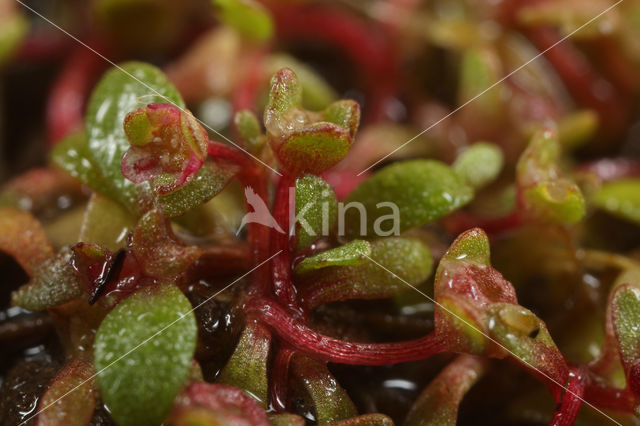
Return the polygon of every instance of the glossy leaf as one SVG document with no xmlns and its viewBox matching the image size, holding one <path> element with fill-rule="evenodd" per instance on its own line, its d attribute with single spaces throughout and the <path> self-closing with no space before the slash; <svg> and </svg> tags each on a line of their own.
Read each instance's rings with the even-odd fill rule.
<svg viewBox="0 0 640 426">
<path fill-rule="evenodd" d="M 180 216 L 206 202 L 222 191 L 238 171 L 237 167 L 226 163 L 211 161 L 207 161 L 197 172 L 193 178 L 185 185 L 170 193 L 164 194 L 160 194 L 157 199 L 157 203 L 165 216 L 172 218 Z"/>
<path fill-rule="evenodd" d="M 268 71 L 268 75 L 272 75 L 282 68 L 289 68 L 293 70 L 299 79 L 303 94 L 302 105 L 306 108 L 313 110 L 320 110 L 326 108 L 328 105 L 337 100 L 337 94 L 330 84 L 325 81 L 313 68 L 289 55 L 277 53 L 271 55 L 267 60 L 266 67 Z"/>
<path fill-rule="evenodd" d="M 486 337 L 488 331 L 489 315 L 487 309 L 497 303 L 517 303 L 516 295 L 512 285 L 497 271 L 490 266 L 489 240 L 486 234 L 480 228 L 474 228 L 460 235 L 452 244 L 441 260 L 436 272 L 434 287 L 435 298 L 438 303 L 435 313 L 436 332 L 445 338 L 450 350 L 480 355 L 485 354 L 500 357 L 505 355 L 503 350 L 494 346 Z"/>
<path fill-rule="evenodd" d="M 184 384 L 189 374 L 197 337 L 197 327 L 190 303 L 177 287 L 167 283 L 141 289 L 120 303 L 107 315 L 97 332 L 94 347 L 94 364 L 98 374 L 98 382 L 101 396 L 115 421 L 124 426 L 133 425 L 155 425 L 161 423 L 170 412 L 174 399 Z"/>
<path fill-rule="evenodd" d="M 86 288 L 74 269 L 72 262 L 72 251 L 69 247 L 59 252 L 56 256 L 49 259 L 34 269 L 31 280 L 12 294 L 12 303 L 25 309 L 32 310 L 41 310 L 64 304 L 82 295 Z"/>
<path fill-rule="evenodd" d="M 328 236 L 336 223 L 337 215 L 337 199 L 335 193 L 331 187 L 326 181 L 319 177 L 311 175 L 306 175 L 296 180 L 295 189 L 295 208 L 297 220 L 295 229 L 297 242 L 297 249 L 302 250 L 308 247 L 321 236 Z"/>
<path fill-rule="evenodd" d="M 634 285 L 628 284 L 622 284 L 615 289 L 611 297 L 612 319 L 613 330 L 617 341 L 618 350 L 625 369 L 628 372 L 632 367 L 640 362 L 640 332 L 637 327 L 640 322 L 640 289 Z"/>
<path fill-rule="evenodd" d="M 89 101 L 86 117 L 86 127 L 88 142 L 88 154 L 103 176 L 114 186 L 118 193 L 118 200 L 131 209 L 138 210 L 141 201 L 148 197 L 148 184 L 134 184 L 126 179 L 121 172 L 121 159 L 129 147 L 123 124 L 126 116 L 132 111 L 147 104 L 161 102 L 170 102 L 183 109 L 185 104 L 177 91 L 159 69 L 151 65 L 139 62 L 129 62 L 121 65 L 122 69 L 114 68 L 106 72 L 94 90 Z"/>
<path fill-rule="evenodd" d="M 497 178 L 502 169 L 504 159 L 500 148 L 495 145 L 483 142 L 474 144 L 457 157 L 452 167 L 463 179 L 467 184 L 475 188 L 482 188 Z"/>
<path fill-rule="evenodd" d="M 267 409 L 268 399 L 268 382 L 267 365 L 271 344 L 271 335 L 268 329 L 257 323 L 247 323 L 233 354 L 221 372 L 218 379 L 220 383 L 231 385 L 241 389 Z"/>
<path fill-rule="evenodd" d="M 360 121 L 360 107 L 355 101 L 337 101 L 320 112 L 307 111 L 301 108 L 302 96 L 302 87 L 295 73 L 287 68 L 283 68 L 272 77 L 269 101 L 265 110 L 264 120 L 269 142 L 280 162 L 291 175 L 297 176 L 305 172 L 317 174 L 324 171 L 339 162 L 348 152 Z"/>
<path fill-rule="evenodd" d="M 124 123 L 125 133 L 131 145 L 122 158 L 121 171 L 125 177 L 135 183 L 151 181 L 154 191 L 160 194 L 167 194 L 181 187 L 190 181 L 203 164 L 206 157 L 208 138 L 208 134 L 189 111 L 167 103 L 153 103 L 130 112 L 125 118 Z"/>
<path fill-rule="evenodd" d="M 254 0 L 212 0 L 212 3 L 219 8 L 219 17 L 222 22 L 233 27 L 247 37 L 257 42 L 266 42 L 273 36 L 274 30 L 274 26 L 269 11 L 260 3 Z"/>
<path fill-rule="evenodd" d="M 568 367 L 562 355 L 551 338 L 544 322 L 527 309 L 518 305 L 506 303 L 498 303 L 493 305 L 488 309 L 490 313 L 489 329 L 491 337 L 504 346 L 515 359 L 536 374 L 540 371 L 545 374 L 541 378 L 548 381 L 547 377 L 551 378 L 554 382 L 547 382 L 557 402 L 561 399 L 564 390 L 558 387 L 557 383 L 565 384 L 569 373 Z"/>
<path fill-rule="evenodd" d="M 0 251 L 6 252 L 13 257 L 29 275 L 33 275 L 37 266 L 54 255 L 53 249 L 40 223 L 29 213 L 17 209 L 0 207 Z"/>
<path fill-rule="evenodd" d="M 640 224 L 640 179 L 625 179 L 604 183 L 602 186 L 593 196 L 590 201 L 594 205 L 612 214 L 637 224 Z"/>
<path fill-rule="evenodd" d="M 93 243 L 112 251 L 116 251 L 126 245 L 126 238 L 128 234 L 135 226 L 135 220 L 133 216 L 118 203 L 97 193 L 93 193 L 90 199 L 85 212 L 79 237 L 79 241 Z"/>
<path fill-rule="evenodd" d="M 169 221 L 157 210 L 151 210 L 142 217 L 134 230 L 132 237 L 132 250 L 147 275 L 158 278 L 164 278 L 176 276 L 185 271 L 202 254 L 196 246 L 188 246 L 177 239 L 172 230 Z"/>
<path fill-rule="evenodd" d="M 481 358 L 467 355 L 461 355 L 452 362 L 433 379 L 420 395 L 409 412 L 404 424 L 408 426 L 429 425 L 443 425 L 455 426 L 457 421 L 459 405 L 467 392 L 483 375 L 487 369 L 487 362 Z"/>
<path fill-rule="evenodd" d="M 242 390 L 228 385 L 205 383 L 195 383 L 188 386 L 177 398 L 170 419 L 170 425 L 181 426 L 203 425 L 201 426 L 222 425 L 247 426 L 269 426 L 269 420 L 263 408 L 254 400 L 245 394 Z"/>
<path fill-rule="evenodd" d="M 360 265 L 367 262 L 367 257 L 371 256 L 371 244 L 363 240 L 354 240 L 343 245 L 306 258 L 296 265 L 295 270 L 296 274 L 304 274 L 315 270 L 333 266 L 349 266 Z"/>
<path fill-rule="evenodd" d="M 300 290 L 306 305 L 311 309 L 327 302 L 351 299 L 372 299 L 389 297 L 409 289 L 408 283 L 413 286 L 417 286 L 426 280 L 432 272 L 433 262 L 429 248 L 416 239 L 397 237 L 384 238 L 371 243 L 371 256 L 366 258 L 362 264 L 349 266 L 331 266 L 304 275 Z"/>
<path fill-rule="evenodd" d="M 124 205 L 127 205 L 116 188 L 103 174 L 90 155 L 87 143 L 87 136 L 83 133 L 77 133 L 69 136 L 57 143 L 51 153 L 51 159 L 54 164 L 82 183 L 94 190 L 111 199 L 116 200 Z"/>
<path fill-rule="evenodd" d="M 321 425 L 354 417 L 357 413 L 356 408 L 346 392 L 331 374 L 324 363 L 302 355 L 295 355 L 292 360 L 291 367 L 291 373 L 293 377 L 300 381 L 313 402 L 315 408 L 317 424 Z"/>
<path fill-rule="evenodd" d="M 585 215 L 585 204 L 583 196 L 577 185 L 563 176 L 557 164 L 560 154 L 560 147 L 556 136 L 551 130 L 543 130 L 534 135 L 529 145 L 520 158 L 517 165 L 517 183 L 519 194 L 519 199 L 525 212 L 534 219 L 539 221 L 566 224 L 576 223 Z"/>
<path fill-rule="evenodd" d="M 345 207 L 346 232 L 352 236 L 365 235 L 373 237 L 388 229 L 388 225 L 382 225 L 386 222 L 394 222 L 396 209 L 389 204 L 396 205 L 399 216 L 399 232 L 420 226 L 446 215 L 470 202 L 473 196 L 473 189 L 469 186 L 448 166 L 433 160 L 414 160 L 392 164 L 384 168 L 362 183 L 347 197 Z M 367 218 L 360 218 L 361 213 L 357 207 L 348 207 L 350 202 L 363 203 Z"/>
<path fill-rule="evenodd" d="M 94 372 L 92 366 L 87 362 L 79 359 L 75 359 L 66 363 L 57 374 L 40 400 L 38 410 L 42 410 L 36 419 L 35 426 L 86 426 L 92 418 L 95 407 L 94 380 L 93 376 Z"/>
</svg>

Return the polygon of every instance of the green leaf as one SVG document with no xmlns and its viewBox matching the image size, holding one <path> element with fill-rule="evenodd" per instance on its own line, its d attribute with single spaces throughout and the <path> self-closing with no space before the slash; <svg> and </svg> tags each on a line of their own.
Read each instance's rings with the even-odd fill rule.
<svg viewBox="0 0 640 426">
<path fill-rule="evenodd" d="M 490 336 L 506 348 L 512 356 L 525 367 L 538 372 L 543 372 L 546 376 L 550 377 L 557 383 L 564 383 L 569 371 L 562 355 L 553 341 L 544 322 L 529 310 L 519 305 L 508 303 L 496 303 L 487 309 L 490 315 L 489 326 Z M 563 390 L 552 384 L 554 395 L 562 395 Z"/>
<path fill-rule="evenodd" d="M 281 164 L 292 175 L 297 176 L 305 172 L 317 174 L 322 172 L 339 162 L 347 153 L 355 136 L 360 119 L 360 107 L 355 101 L 347 100 L 335 102 L 319 113 L 302 109 L 302 87 L 295 73 L 290 68 L 283 68 L 272 77 L 269 101 L 265 109 L 264 120 L 269 143 Z"/>
<path fill-rule="evenodd" d="M 153 277 L 162 278 L 175 277 L 182 273 L 198 259 L 201 254 L 200 250 L 195 246 L 188 246 L 183 243 L 174 235 L 169 222 L 159 211 L 154 209 L 146 213 L 137 224 L 132 235 L 131 249 L 146 274 Z"/>
<path fill-rule="evenodd" d="M 238 171 L 237 167 L 226 163 L 211 161 L 207 161 L 203 165 L 188 183 L 172 192 L 158 196 L 157 203 L 160 207 L 164 215 L 170 218 L 174 218 L 182 215 L 206 202 L 222 191 Z"/>
<path fill-rule="evenodd" d="M 414 161 L 398 162 L 384 168 L 358 186 L 347 198 L 345 208 L 346 231 L 349 236 L 365 235 L 371 237 L 378 235 L 388 235 L 388 230 L 381 225 L 387 221 L 398 222 L 398 232 L 421 226 L 448 214 L 470 202 L 473 196 L 473 189 L 469 186 L 449 167 L 437 161 L 431 160 L 412 160 Z M 348 205 L 353 202 L 363 204 L 366 217 L 362 217 L 358 208 Z"/>
<path fill-rule="evenodd" d="M 222 22 L 233 27 L 241 33 L 256 42 L 265 42 L 272 38 L 274 31 L 274 26 L 269 11 L 261 4 L 253 0 L 212 0 L 213 5 L 219 7 L 219 17 Z"/>
<path fill-rule="evenodd" d="M 128 62 L 106 72 L 94 90 L 89 101 L 86 117 L 86 127 L 88 142 L 88 154 L 101 173 L 117 190 L 119 201 L 134 211 L 139 211 L 141 201 L 148 198 L 149 184 L 135 184 L 125 179 L 121 172 L 121 159 L 129 147 L 123 124 L 128 113 L 140 107 L 152 103 L 171 102 L 180 108 L 184 108 L 184 102 L 179 94 L 161 70 L 151 65 L 139 62 Z"/>
<path fill-rule="evenodd" d="M 459 406 L 467 392 L 484 374 L 488 366 L 487 362 L 481 358 L 468 355 L 461 355 L 452 362 L 433 379 L 420 395 L 409 412 L 404 426 L 441 425 L 456 426 Z"/>
<path fill-rule="evenodd" d="M 581 220 L 585 213 L 585 204 L 583 195 L 577 185 L 563 176 L 561 171 L 557 164 L 560 156 L 560 145 L 554 132 L 547 130 L 542 130 L 534 135 L 529 145 L 519 159 L 516 170 L 518 190 L 525 212 L 535 220 L 563 224 L 572 224 Z"/>
<path fill-rule="evenodd" d="M 0 207 L 0 251 L 5 252 L 12 256 L 24 269 L 29 275 L 33 275 L 36 268 L 41 264 L 54 255 L 53 249 L 39 221 L 34 218 L 30 213 L 12 208 Z"/>
<path fill-rule="evenodd" d="M 473 145 L 467 149 L 460 155 L 456 159 L 452 167 L 462 178 L 467 184 L 477 189 L 485 186 L 496 179 L 502 169 L 504 159 L 500 148 L 493 144 L 480 142 Z"/>
<path fill-rule="evenodd" d="M 413 286 L 417 286 L 426 280 L 432 272 L 433 262 L 431 254 L 427 246 L 415 239 L 399 237 L 391 237 L 371 242 L 371 256 L 360 265 L 344 266 L 330 266 L 304 275 L 301 289 L 302 297 L 309 308 L 313 309 L 322 304 L 333 301 L 351 299 L 366 299 L 387 298 L 409 289 L 408 283 Z"/>
<path fill-rule="evenodd" d="M 371 244 L 363 240 L 354 240 L 346 244 L 332 249 L 330 249 L 316 255 L 306 258 L 296 265 L 295 270 L 296 274 L 304 274 L 315 270 L 332 266 L 346 266 L 361 265 L 367 261 L 367 257 L 371 255 Z"/>
<path fill-rule="evenodd" d="M 345 157 L 349 150 L 352 140 L 347 130 L 329 123 L 319 122 L 310 125 L 304 129 L 290 135 L 276 152 L 280 161 L 292 175 L 298 175 L 305 172 L 314 173 L 321 173 L 336 164 Z"/>
<path fill-rule="evenodd" d="M 291 366 L 291 370 L 293 377 L 300 381 L 311 398 L 315 407 L 317 424 L 321 425 L 346 419 L 356 416 L 357 414 L 356 408 L 346 392 L 331 374 L 324 363 L 300 354 L 296 354 L 292 359 Z"/>
<path fill-rule="evenodd" d="M 36 426 L 84 426 L 90 423 L 95 409 L 95 402 L 93 368 L 89 363 L 80 359 L 75 359 L 66 363 L 56 375 L 41 399 L 38 408 L 40 412 L 37 418 Z"/>
<path fill-rule="evenodd" d="M 618 348 L 625 370 L 628 370 L 640 361 L 640 330 L 637 328 L 640 323 L 640 289 L 634 285 L 628 284 L 623 284 L 616 288 L 611 296 L 612 318 L 612 323 L 618 345 Z"/>
<path fill-rule="evenodd" d="M 90 199 L 83 217 L 82 226 L 78 240 L 81 242 L 87 242 L 96 244 L 114 252 L 121 248 L 125 247 L 127 234 L 135 227 L 135 218 L 118 203 L 97 193 L 93 193 Z"/>
<path fill-rule="evenodd" d="M 435 323 L 436 333 L 446 338 L 449 350 L 466 353 L 501 357 L 505 356 L 504 351 L 495 347 L 487 338 L 490 315 L 488 309 L 496 303 L 517 303 L 515 291 L 512 285 L 496 270 L 490 266 L 490 253 L 488 236 L 479 228 L 474 228 L 460 235 L 443 256 L 437 268 L 434 286 L 434 293 L 437 304 L 435 310 Z"/>
<path fill-rule="evenodd" d="M 34 311 L 41 310 L 61 305 L 82 295 L 85 290 L 85 286 L 76 273 L 71 261 L 73 253 L 70 248 L 63 248 L 56 256 L 49 259 L 37 267 L 34 271 L 31 280 L 12 294 L 12 304 Z"/>
<path fill-rule="evenodd" d="M 618 217 L 620 217 L 636 224 L 640 224 L 640 179 L 624 179 L 615 181 L 604 183 L 600 189 L 596 192 L 590 200 L 592 204 Z"/>
<path fill-rule="evenodd" d="M 240 388 L 264 407 L 267 408 L 268 400 L 268 381 L 267 366 L 271 342 L 271 335 L 268 329 L 257 323 L 248 323 L 243 332 L 233 354 L 220 374 L 217 381 Z"/>
<path fill-rule="evenodd" d="M 78 133 L 68 136 L 57 144 L 52 151 L 51 156 L 52 162 L 75 178 L 95 191 L 100 193 L 111 199 L 120 201 L 119 193 L 110 181 L 106 179 L 90 155 L 85 133 Z"/>
<path fill-rule="evenodd" d="M 324 109 L 337 99 L 337 94 L 333 88 L 311 67 L 289 55 L 275 53 L 267 59 L 266 67 L 268 75 L 272 75 L 282 68 L 290 68 L 295 72 L 299 79 L 302 89 L 303 95 L 302 104 L 304 107 L 315 111 Z"/>
<path fill-rule="evenodd" d="M 308 247 L 321 236 L 328 236 L 330 232 L 335 224 L 337 217 L 337 199 L 332 187 L 323 179 L 317 176 L 311 175 L 306 175 L 296 180 L 295 189 L 295 203 L 296 215 L 298 219 L 295 230 L 297 241 L 297 249 L 302 250 Z"/>
<path fill-rule="evenodd" d="M 175 285 L 165 283 L 141 289 L 117 305 L 106 317 L 98 329 L 94 346 L 94 364 L 98 374 L 98 383 L 102 398 L 115 421 L 124 426 L 158 425 L 165 419 L 171 409 L 175 397 L 179 393 L 189 374 L 197 337 L 197 326 L 189 301 Z"/>
<path fill-rule="evenodd" d="M 444 260 L 471 262 L 481 265 L 490 265 L 490 246 L 487 234 L 480 228 L 473 228 L 459 235 L 449 248 L 443 257 Z"/>
</svg>

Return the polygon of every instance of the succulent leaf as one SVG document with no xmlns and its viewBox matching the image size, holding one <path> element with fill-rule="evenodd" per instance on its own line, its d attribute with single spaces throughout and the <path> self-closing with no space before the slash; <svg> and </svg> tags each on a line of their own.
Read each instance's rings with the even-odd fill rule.
<svg viewBox="0 0 640 426">
<path fill-rule="evenodd" d="M 97 331 L 94 347 L 94 362 L 98 375 L 100 393 L 113 418 L 121 425 L 159 425 L 170 412 L 174 399 L 180 391 L 189 375 L 197 337 L 196 319 L 191 310 L 191 304 L 176 286 L 165 283 L 141 289 L 120 303 L 107 315 Z"/>
<path fill-rule="evenodd" d="M 122 157 L 130 146 L 123 125 L 126 116 L 132 111 L 146 104 L 157 102 L 170 102 L 180 108 L 184 108 L 184 102 L 178 92 L 158 68 L 141 62 L 129 62 L 121 65 L 121 69 L 114 68 L 106 72 L 94 90 L 90 98 L 87 110 L 86 121 L 88 155 L 103 176 L 114 186 L 118 193 L 118 200 L 133 211 L 139 211 L 141 202 L 148 198 L 149 185 L 132 183 L 123 176 L 121 170 Z"/>
<path fill-rule="evenodd" d="M 326 237 L 333 228 L 336 222 L 337 216 L 337 199 L 335 193 L 330 185 L 326 181 L 319 177 L 312 175 L 306 175 L 297 179 L 295 185 L 295 209 L 298 219 L 295 230 L 297 241 L 297 249 L 302 250 L 308 247 L 316 240 L 322 236 Z"/>
<path fill-rule="evenodd" d="M 525 212 L 535 220 L 563 224 L 572 224 L 577 222 L 585 215 L 585 203 L 583 195 L 577 185 L 568 179 L 563 177 L 557 163 L 560 153 L 560 146 L 555 133 L 549 130 L 543 130 L 534 135 L 529 145 L 520 158 L 517 165 L 517 183 L 519 194 L 519 199 Z"/>
<path fill-rule="evenodd" d="M 42 410 L 36 419 L 35 426 L 85 426 L 92 420 L 95 404 L 95 394 L 94 389 L 95 383 L 93 367 L 86 361 L 79 359 L 75 359 L 66 363 L 57 374 L 40 400 L 38 409 Z"/>
<path fill-rule="evenodd" d="M 358 255 L 365 258 L 361 264 L 341 266 L 329 266 L 304 274 L 301 278 L 301 293 L 306 305 L 311 309 L 315 308 L 322 304 L 334 301 L 352 299 L 373 299 L 390 297 L 409 289 L 408 283 L 413 286 L 417 286 L 423 282 L 431 275 L 433 264 L 432 256 L 427 246 L 415 239 L 400 237 L 391 237 L 374 241 L 370 244 L 371 256 L 359 252 Z M 366 250 L 366 245 L 361 246 Z"/>
<path fill-rule="evenodd" d="M 492 144 L 482 142 L 474 144 L 457 157 L 452 167 L 463 179 L 469 185 L 477 189 L 485 186 L 497 178 L 502 168 L 504 159 L 500 148 Z"/>
<path fill-rule="evenodd" d="M 293 358 L 291 364 L 291 369 L 293 377 L 301 382 L 303 387 L 309 395 L 314 404 L 317 417 L 317 423 L 321 425 L 351 418 L 357 415 L 356 408 L 346 392 L 328 370 L 325 363 L 297 353 Z"/>
<path fill-rule="evenodd" d="M 368 241 L 362 240 L 354 240 L 343 245 L 306 258 L 296 265 L 295 270 L 296 274 L 302 274 L 327 267 L 336 266 L 348 266 L 361 265 L 367 261 L 367 257 L 371 255 L 371 245 Z"/>
<path fill-rule="evenodd" d="M 399 233 L 435 220 L 452 212 L 470 202 L 473 196 L 473 189 L 464 182 L 450 167 L 433 160 L 411 160 L 413 161 L 398 162 L 384 168 L 362 183 L 347 197 L 345 207 L 346 233 L 352 236 L 374 236 L 385 230 L 379 220 L 385 217 L 394 216 L 394 221 L 398 220 Z M 360 203 L 364 206 L 366 217 L 361 219 L 359 209 L 348 205 L 353 202 Z M 385 208 L 390 201 L 397 207 Z M 396 208 L 400 218 L 395 218 Z"/>
<path fill-rule="evenodd" d="M 265 408 L 267 408 L 268 400 L 268 382 L 267 365 L 271 344 L 271 335 L 268 329 L 257 323 L 248 323 L 245 328 L 231 357 L 220 374 L 218 382 L 238 387 L 243 390 Z"/>
</svg>

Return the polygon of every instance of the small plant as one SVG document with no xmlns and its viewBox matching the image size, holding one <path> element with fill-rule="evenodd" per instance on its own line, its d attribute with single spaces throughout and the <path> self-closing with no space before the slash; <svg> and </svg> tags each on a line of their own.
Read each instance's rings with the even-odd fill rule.
<svg viewBox="0 0 640 426">
<path fill-rule="evenodd" d="M 50 165 L 12 178 L 0 191 L 0 247 L 29 278 L 10 294 L 17 317 L 0 311 L 0 341 L 24 349 L 40 343 L 48 358 L 26 358 L 1 374 L 0 424 L 62 425 L 334 425 L 551 424 L 635 423 L 640 410 L 640 263 L 637 226 L 640 222 L 640 163 L 631 157 L 597 158 L 603 140 L 614 146 L 631 123 L 631 105 L 640 91 L 634 75 L 638 70 L 638 1 L 611 10 L 606 30 L 585 31 L 578 44 L 572 31 L 605 8 L 570 1 L 474 5 L 463 1 L 422 5 L 391 1 L 374 4 L 215 0 L 210 3 L 216 20 L 163 69 L 134 59 L 105 70 L 84 50 L 76 52 L 58 79 L 49 102 Z M 171 40 L 197 19 L 171 1 L 89 1 L 105 47 L 127 58 L 176 51 Z M 300 38 L 343 52 L 337 71 L 353 75 L 349 84 L 362 90 L 361 102 L 344 98 L 312 67 L 277 49 Z M 19 47 L 22 15 L 0 4 L 0 19 L 12 28 L 0 34 L 0 61 L 9 63 L 35 47 Z M 30 410 L 8 408 L 14 392 L 33 399 Z M 400 66 L 423 61 L 435 70 L 428 78 Z M 136 27 L 161 28 L 165 22 L 167 34 L 141 36 Z M 545 66 L 527 63 L 532 51 L 547 53 Z M 142 22 L 115 19 L 139 11 Z M 436 50 L 453 61 L 434 60 Z M 572 37 L 559 44 L 562 29 Z M 30 380 L 36 390 L 22 390 Z"/>
</svg>

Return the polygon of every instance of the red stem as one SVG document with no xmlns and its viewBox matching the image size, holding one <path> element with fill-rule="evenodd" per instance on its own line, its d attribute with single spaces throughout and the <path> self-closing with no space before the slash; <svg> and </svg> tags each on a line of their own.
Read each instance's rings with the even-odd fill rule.
<svg viewBox="0 0 640 426">
<path fill-rule="evenodd" d="M 284 233 L 277 229 L 272 229 L 271 232 L 272 255 L 280 251 L 280 253 L 273 259 L 272 268 L 272 279 L 273 289 L 276 296 L 284 305 L 294 309 L 297 307 L 297 297 L 291 274 L 290 229 L 290 209 L 294 207 L 290 205 L 289 194 L 291 189 L 294 185 L 295 179 L 285 174 L 280 178 L 277 189 L 274 205 L 274 217 L 281 229 Z"/>
<path fill-rule="evenodd" d="M 234 147 L 215 141 L 209 141 L 207 149 L 208 155 L 214 158 L 227 160 L 241 167 L 241 171 L 237 176 L 245 191 L 252 190 L 267 206 L 268 195 L 267 178 L 265 169 L 247 154 Z M 257 266 L 269 257 L 269 241 L 270 229 L 265 225 L 254 222 L 247 223 L 249 249 L 250 249 L 252 265 Z M 254 283 L 252 291 L 263 294 L 269 283 L 269 269 L 264 266 L 256 269 L 253 277 Z M 246 210 L 250 211 L 252 207 L 249 203 L 250 198 L 246 197 Z"/>
<path fill-rule="evenodd" d="M 49 144 L 52 146 L 68 135 L 83 128 L 85 102 L 92 87 L 99 74 L 108 64 L 96 54 L 83 46 L 78 46 L 64 66 L 62 71 L 54 83 L 52 91 L 47 104 L 46 114 L 47 130 Z"/>
<path fill-rule="evenodd" d="M 570 40 L 566 40 L 559 44 L 555 45 L 561 38 L 559 32 L 551 27 L 535 27 L 524 31 L 539 50 L 543 51 L 550 48 L 544 55 L 553 66 L 573 96 L 580 104 L 597 112 L 601 118 L 605 130 L 609 133 L 617 134 L 621 131 L 628 120 L 629 98 L 618 90 L 594 70 L 586 57 Z"/>
<path fill-rule="evenodd" d="M 572 368 L 569 374 L 569 379 L 567 389 L 564 394 L 562 401 L 559 407 L 557 407 L 549 426 L 569 426 L 573 425 L 581 405 L 585 387 L 586 374 L 584 370 L 580 368 Z"/>
<path fill-rule="evenodd" d="M 269 326 L 285 341 L 297 350 L 319 359 L 330 362 L 355 365 L 385 365 L 425 359 L 431 356 L 446 351 L 446 344 L 442 338 L 433 333 L 418 339 L 394 343 L 368 343 L 345 341 L 321 334 L 313 330 L 289 313 L 275 301 L 264 298 L 249 301 L 245 306 L 247 313 L 256 315 Z"/>
<path fill-rule="evenodd" d="M 280 349 L 274 362 L 271 376 L 272 380 L 271 385 L 271 402 L 277 412 L 283 412 L 287 411 L 287 397 L 289 374 L 289 366 L 292 358 L 295 352 L 287 347 L 285 347 Z"/>
<path fill-rule="evenodd" d="M 633 395 L 628 389 L 617 389 L 604 385 L 598 378 L 591 375 L 586 382 L 586 387 L 584 393 L 584 399 L 588 401 L 592 404 L 600 408 L 633 413 L 637 404 Z"/>
</svg>

